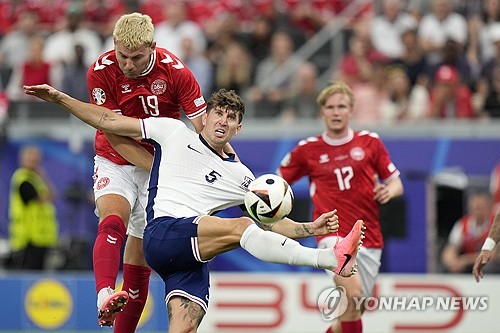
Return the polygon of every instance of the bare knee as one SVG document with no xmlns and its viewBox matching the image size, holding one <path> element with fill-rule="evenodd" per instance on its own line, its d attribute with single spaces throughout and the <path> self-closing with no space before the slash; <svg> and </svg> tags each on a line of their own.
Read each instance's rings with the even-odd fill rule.
<svg viewBox="0 0 500 333">
<path fill-rule="evenodd" d="M 127 264 L 146 267 L 148 266 L 145 260 L 144 256 L 143 247 L 143 243 L 142 239 L 129 235 L 126 242 L 123 261 Z"/>
<path fill-rule="evenodd" d="M 191 333 L 196 332 L 205 314 L 205 312 L 200 305 L 184 297 L 176 297 L 171 298 L 167 303 L 167 307 L 169 322 L 169 332 L 184 333 Z"/>
</svg>

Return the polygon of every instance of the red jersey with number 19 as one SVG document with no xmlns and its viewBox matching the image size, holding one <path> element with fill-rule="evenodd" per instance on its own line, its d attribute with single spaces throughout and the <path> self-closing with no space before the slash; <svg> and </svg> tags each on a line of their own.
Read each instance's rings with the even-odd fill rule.
<svg viewBox="0 0 500 333">
<path fill-rule="evenodd" d="M 130 79 L 124 75 L 119 67 L 114 50 L 103 53 L 95 63 L 91 65 L 87 73 L 87 83 L 91 102 L 97 105 L 103 106 L 116 112 L 133 118 L 165 117 L 180 119 L 180 113 L 181 107 L 189 119 L 193 119 L 206 112 L 206 103 L 201 93 L 199 85 L 190 70 L 174 55 L 165 49 L 156 48 L 145 71 L 138 78 Z M 95 137 L 95 144 L 96 154 L 102 156 L 119 165 L 131 164 L 113 149 L 102 131 L 98 130 Z M 153 154 L 153 147 L 146 143 L 139 143 Z"/>
<path fill-rule="evenodd" d="M 313 205 L 313 218 L 315 219 L 323 213 L 336 209 L 339 220 L 339 236 L 346 236 L 358 219 L 364 220 L 366 228 L 365 232 L 366 238 L 363 242 L 364 247 L 383 248 L 383 240 L 379 220 L 379 205 L 374 199 L 374 175 L 377 174 L 382 181 L 386 183 L 399 176 L 400 172 L 391 161 L 387 150 L 376 133 L 365 131 L 355 132 L 351 130 L 346 138 L 335 140 L 330 138 L 325 134 L 300 141 L 296 147 L 284 158 L 278 171 L 285 180 L 292 184 L 304 176 L 308 176 L 310 183 L 310 193 Z M 319 236 L 318 241 L 326 236 Z"/>
</svg>

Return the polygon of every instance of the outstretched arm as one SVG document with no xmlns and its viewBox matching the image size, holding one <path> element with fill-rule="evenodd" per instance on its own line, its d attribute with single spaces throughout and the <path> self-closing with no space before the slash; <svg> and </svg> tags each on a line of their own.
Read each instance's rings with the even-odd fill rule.
<svg viewBox="0 0 500 333">
<path fill-rule="evenodd" d="M 492 256 L 492 252 L 500 240 L 500 212 L 496 214 L 496 215 L 488 237 L 485 241 L 482 250 L 476 259 L 474 264 L 472 273 L 478 283 L 482 277 L 483 279 L 483 273 L 482 268 L 488 263 Z"/>
<path fill-rule="evenodd" d="M 58 104 L 84 122 L 97 129 L 124 136 L 140 139 L 142 135 L 140 121 L 137 119 L 120 115 L 106 108 L 92 104 L 82 102 L 67 95 L 48 85 L 44 85 L 28 86 L 23 86 L 24 92 L 28 95 L 34 96 L 48 102 Z"/>
<path fill-rule="evenodd" d="M 335 210 L 323 214 L 314 221 L 305 223 L 296 222 L 288 218 L 286 218 L 274 224 L 258 224 L 265 230 L 272 231 L 293 239 L 302 238 L 313 236 L 325 235 L 334 232 L 338 232 L 338 217 Z"/>
</svg>

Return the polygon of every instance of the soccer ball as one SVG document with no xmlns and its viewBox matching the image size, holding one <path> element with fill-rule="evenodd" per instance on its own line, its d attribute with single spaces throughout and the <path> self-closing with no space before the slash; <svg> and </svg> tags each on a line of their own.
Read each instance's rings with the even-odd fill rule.
<svg viewBox="0 0 500 333">
<path fill-rule="evenodd" d="M 282 177 L 272 174 L 264 174 L 251 182 L 245 195 L 245 206 L 250 216 L 260 223 L 271 224 L 276 222 L 286 217 L 292 211 L 294 197 L 290 186 Z"/>
</svg>

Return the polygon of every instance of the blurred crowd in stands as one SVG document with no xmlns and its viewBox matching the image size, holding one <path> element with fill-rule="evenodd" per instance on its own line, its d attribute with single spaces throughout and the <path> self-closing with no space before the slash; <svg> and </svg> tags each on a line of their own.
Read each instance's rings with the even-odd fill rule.
<svg viewBox="0 0 500 333">
<path fill-rule="evenodd" d="M 487 119 L 500 117 L 500 0 L 379 0 L 375 1 L 319 0 L 86 0 L 79 1 L 60 0 L 0 0 L 0 117 L 6 114 L 8 103 L 28 99 L 22 92 L 22 84 L 48 83 L 82 100 L 88 100 L 85 78 L 87 69 L 100 54 L 113 48 L 112 29 L 118 17 L 126 12 L 139 11 L 151 16 L 155 25 L 155 37 L 158 45 L 174 52 L 192 71 L 199 82 L 206 97 L 221 87 L 234 89 L 246 99 L 249 117 L 266 118 L 279 118 L 286 122 L 319 117 L 315 99 L 324 84 L 321 79 L 346 81 L 352 87 L 357 100 L 353 120 L 359 123 L 391 123 L 432 119 Z M 342 17 L 348 7 L 354 11 L 335 38 L 342 38 L 341 52 L 334 53 L 332 46 L 320 47 L 314 57 L 303 59 L 295 52 L 304 45 L 313 44 L 316 33 Z M 278 80 L 278 69 L 288 71 L 291 75 Z"/>
</svg>

